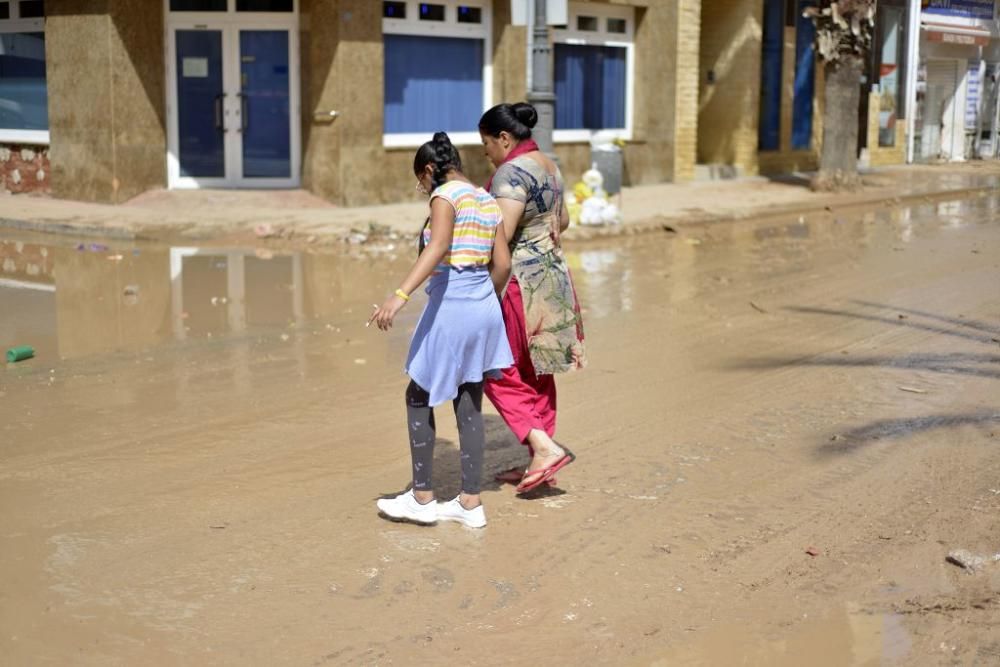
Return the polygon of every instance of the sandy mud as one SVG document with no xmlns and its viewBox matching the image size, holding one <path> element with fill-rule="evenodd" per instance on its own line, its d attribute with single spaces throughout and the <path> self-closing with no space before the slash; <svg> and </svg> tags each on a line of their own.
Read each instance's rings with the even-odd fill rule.
<svg viewBox="0 0 1000 667">
<path fill-rule="evenodd" d="M 751 221 L 567 248 L 585 311 L 591 367 L 560 380 L 560 436 L 580 457 L 559 476 L 559 487 L 525 499 L 490 481 L 483 492 L 490 525 L 479 533 L 448 524 L 425 528 L 387 522 L 376 515 L 374 500 L 408 483 L 401 364 L 421 304 L 415 298 L 388 336 L 363 327 L 369 308 L 395 286 L 410 253 L 362 255 L 287 253 L 240 247 L 170 247 L 0 233 L 0 342 L 32 344 L 37 357 L 0 368 L 0 652 L 6 664 L 551 664 L 762 665 L 997 664 L 1000 658 L 1000 541 L 1000 196 L 904 208 L 882 207 L 849 215 Z M 458 492 L 456 431 L 448 408 L 440 412 L 435 484 L 442 499 Z M 490 409 L 486 476 L 527 460 L 525 453 Z M 975 573 L 945 561 L 955 548 L 988 558 Z"/>
</svg>

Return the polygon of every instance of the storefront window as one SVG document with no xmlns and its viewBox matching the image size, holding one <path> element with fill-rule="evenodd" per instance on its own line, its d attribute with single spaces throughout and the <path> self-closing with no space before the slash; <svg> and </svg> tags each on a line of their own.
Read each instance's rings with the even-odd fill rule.
<svg viewBox="0 0 1000 667">
<path fill-rule="evenodd" d="M 489 2 L 484 0 L 478 3 L 454 0 L 427 3 L 397 0 L 383 3 L 384 90 L 383 141 L 386 146 L 410 146 L 423 144 L 437 130 L 447 131 L 455 143 L 479 143 L 477 121 L 490 102 L 489 69 Z"/>
<path fill-rule="evenodd" d="M 815 0 L 796 0 L 796 60 L 793 90 L 793 118 L 791 142 L 793 150 L 807 150 L 811 146 L 813 122 L 813 104 L 815 93 L 815 74 L 816 66 L 814 42 L 815 38 L 815 27 L 812 18 L 803 16 L 803 12 L 807 7 L 815 6 Z"/>
<path fill-rule="evenodd" d="M 776 150 L 780 149 L 780 125 L 783 36 L 785 21 L 786 5 L 784 0 L 764 0 L 762 47 L 759 131 L 759 151 Z"/>
<path fill-rule="evenodd" d="M 621 47 L 556 44 L 554 50 L 554 68 L 555 92 L 557 100 L 555 125 L 556 129 L 621 129 L 625 127 L 626 80 L 626 49 Z"/>
<path fill-rule="evenodd" d="M 7 140 L 47 141 L 48 119 L 44 25 L 43 20 L 37 17 L 42 10 L 42 2 L 12 1 L 3 3 L 2 14 L 7 17 L 0 21 L 0 135 Z"/>
<path fill-rule="evenodd" d="M 630 132 L 630 85 L 633 75 L 632 59 L 634 12 L 631 8 L 584 2 L 570 3 L 568 26 L 553 29 L 554 49 L 554 91 L 557 98 L 554 139 L 558 141 L 587 140 L 594 131 L 612 131 L 627 139 Z"/>
<path fill-rule="evenodd" d="M 877 71 L 878 81 L 878 102 L 879 120 L 878 141 L 880 147 L 893 147 L 896 143 L 896 123 L 903 118 L 903 86 L 904 30 L 906 10 L 902 7 L 887 6 L 879 9 L 879 48 L 877 52 L 880 58 Z"/>
</svg>

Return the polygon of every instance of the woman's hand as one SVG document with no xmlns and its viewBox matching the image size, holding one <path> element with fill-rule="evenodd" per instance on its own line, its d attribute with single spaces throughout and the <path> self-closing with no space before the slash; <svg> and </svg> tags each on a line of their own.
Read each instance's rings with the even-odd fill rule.
<svg viewBox="0 0 1000 667">
<path fill-rule="evenodd" d="M 407 302 L 398 295 L 393 295 L 386 300 L 382 306 L 376 309 L 368 323 L 375 322 L 378 328 L 383 331 L 388 331 L 392 326 L 394 318 L 399 311 Z"/>
</svg>

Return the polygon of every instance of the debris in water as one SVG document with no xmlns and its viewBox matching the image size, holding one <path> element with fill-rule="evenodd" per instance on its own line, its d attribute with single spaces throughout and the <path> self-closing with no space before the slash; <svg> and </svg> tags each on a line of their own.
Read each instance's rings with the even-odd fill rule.
<svg viewBox="0 0 1000 667">
<path fill-rule="evenodd" d="M 360 365 L 365 365 L 367 362 L 367 360 L 363 358 L 356 358 L 354 361 L 355 364 Z"/>
<path fill-rule="evenodd" d="M 686 238 L 686 243 L 693 246 L 699 245 L 703 242 L 700 239 L 696 238 Z"/>
<path fill-rule="evenodd" d="M 287 333 L 283 333 L 280 337 L 282 341 L 287 341 L 291 338 L 290 337 Z"/>
<path fill-rule="evenodd" d="M 227 528 L 228 524 L 229 523 L 221 523 L 219 524 L 212 525 L 208 526 L 212 529 L 216 529 L 219 530 Z"/>
<path fill-rule="evenodd" d="M 34 357 L 34 350 L 31 346 L 25 345 L 9 348 L 6 352 L 6 358 L 8 363 L 14 363 Z"/>
<path fill-rule="evenodd" d="M 903 320 L 903 319 L 907 319 L 907 316 L 903 314 L 898 314 L 898 319 Z"/>
<path fill-rule="evenodd" d="M 811 556 L 814 557 L 818 556 L 821 553 L 817 548 L 810 546 L 805 551 L 806 554 Z"/>
<path fill-rule="evenodd" d="M 139 285 L 127 285 L 123 291 L 123 302 L 128 306 L 133 306 L 137 304 L 139 299 Z"/>
<path fill-rule="evenodd" d="M 275 233 L 274 229 L 271 224 L 266 223 L 262 223 L 257 225 L 254 229 L 255 235 L 259 238 L 267 238 L 273 236 Z"/>
<path fill-rule="evenodd" d="M 928 391 L 917 388 L 906 386 L 898 386 L 898 389 L 902 391 L 907 392 L 919 394 L 926 394 Z"/>
<path fill-rule="evenodd" d="M 108 260 L 118 262 L 123 260 L 123 255 L 119 254 L 114 254 L 116 255 L 111 255 L 107 257 Z"/>
<path fill-rule="evenodd" d="M 672 233 L 677 233 L 677 230 L 673 227 L 669 225 L 664 224 L 663 226 L 662 224 L 662 228 L 665 232 Z"/>
<path fill-rule="evenodd" d="M 748 302 L 752 308 L 761 313 L 767 313 L 767 311 L 756 304 L 752 301 Z"/>
<path fill-rule="evenodd" d="M 953 550 L 947 555 L 946 562 L 960 567 L 970 573 L 974 573 L 980 570 L 986 565 L 987 561 L 985 557 L 975 555 L 965 549 Z"/>
</svg>

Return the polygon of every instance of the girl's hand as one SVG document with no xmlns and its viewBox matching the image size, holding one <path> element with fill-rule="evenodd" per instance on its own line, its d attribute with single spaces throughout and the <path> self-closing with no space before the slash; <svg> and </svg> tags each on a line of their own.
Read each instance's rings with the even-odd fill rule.
<svg viewBox="0 0 1000 667">
<path fill-rule="evenodd" d="M 399 311 L 407 302 L 396 294 L 387 299 L 383 305 L 376 310 L 369 322 L 374 321 L 380 330 L 387 331 L 391 328 L 394 318 Z"/>
</svg>

